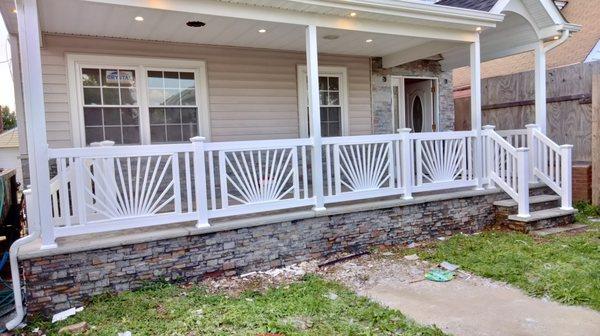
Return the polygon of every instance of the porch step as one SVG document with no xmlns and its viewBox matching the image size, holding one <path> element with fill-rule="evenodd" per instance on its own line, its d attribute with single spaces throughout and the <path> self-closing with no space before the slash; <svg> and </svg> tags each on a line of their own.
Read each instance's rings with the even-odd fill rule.
<svg viewBox="0 0 600 336">
<path fill-rule="evenodd" d="M 563 233 L 578 233 L 586 231 L 588 226 L 584 224 L 575 223 L 569 225 L 558 227 L 548 228 L 537 230 L 531 231 L 530 234 L 537 236 L 543 237 L 545 236 Z"/>
<path fill-rule="evenodd" d="M 529 197 L 530 203 L 530 211 L 536 211 L 553 208 L 558 206 L 560 201 L 560 196 L 556 195 L 537 195 Z M 499 211 L 500 210 L 508 215 L 517 212 L 518 208 L 518 203 L 512 199 L 497 201 L 493 203 Z M 502 209 L 498 209 L 499 208 L 504 208 Z"/>
<path fill-rule="evenodd" d="M 569 210 L 564 210 L 557 207 L 554 208 L 530 212 L 530 217 L 525 218 L 519 217 L 516 215 L 509 215 L 506 224 L 511 229 L 523 232 L 529 232 L 549 228 L 565 226 L 573 224 L 577 210 L 573 209 Z"/>
</svg>

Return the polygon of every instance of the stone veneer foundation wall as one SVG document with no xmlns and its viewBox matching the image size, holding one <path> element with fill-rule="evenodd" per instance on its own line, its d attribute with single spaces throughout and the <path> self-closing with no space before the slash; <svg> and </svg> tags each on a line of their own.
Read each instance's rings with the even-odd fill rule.
<svg viewBox="0 0 600 336">
<path fill-rule="evenodd" d="M 454 129 L 454 107 L 452 71 L 443 71 L 441 65 L 438 61 L 424 60 L 416 61 L 399 66 L 387 69 L 382 68 L 382 58 L 372 58 L 371 65 L 372 104 L 373 122 L 373 130 L 375 134 L 385 134 L 397 132 L 393 128 L 391 76 L 413 76 L 434 77 L 438 77 L 439 99 L 439 121 L 438 130 L 443 131 L 450 131 Z"/>
<path fill-rule="evenodd" d="M 225 229 L 211 228 L 217 232 L 203 233 L 199 230 L 191 235 L 132 243 L 130 239 L 116 246 L 75 252 L 48 251 L 41 254 L 20 255 L 25 280 L 27 308 L 33 314 L 49 314 L 83 304 L 94 295 L 124 291 L 138 288 L 148 281 L 163 280 L 174 281 L 178 280 L 195 281 L 206 277 L 227 276 L 278 267 L 311 259 L 324 258 L 340 253 L 362 251 L 372 246 L 402 244 L 456 234 L 460 232 L 470 233 L 478 231 L 494 223 L 494 208 L 491 202 L 508 197 L 502 193 L 466 191 L 461 198 L 448 199 L 441 196 L 429 196 L 429 202 L 402 205 L 397 201 L 362 204 L 329 209 L 330 213 L 341 213 L 296 220 Z M 349 213 L 344 213 L 358 208 L 363 210 Z"/>
</svg>

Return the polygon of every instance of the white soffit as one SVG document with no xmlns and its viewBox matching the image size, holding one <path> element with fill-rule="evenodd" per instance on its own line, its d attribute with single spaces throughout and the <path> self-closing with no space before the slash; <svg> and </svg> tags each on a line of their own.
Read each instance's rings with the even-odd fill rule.
<svg viewBox="0 0 600 336">
<path fill-rule="evenodd" d="M 274 49 L 300 51 L 305 50 L 305 31 L 304 26 L 207 15 L 197 15 L 189 13 L 79 1 L 61 0 L 40 1 L 39 8 L 42 31 L 55 34 L 65 34 L 161 41 Z M 381 56 L 430 41 L 429 39 L 326 28 L 318 28 L 319 51 L 323 53 L 369 56 Z M 197 20 L 207 23 L 205 27 L 195 28 L 186 26 L 186 21 Z M 333 35 L 338 37 L 335 41 L 322 38 L 327 35 Z M 137 16 L 141 16 L 145 19 L 141 22 L 133 20 Z M 266 29 L 267 33 L 259 34 L 258 29 Z M 372 39 L 371 43 L 365 42 Z"/>
</svg>

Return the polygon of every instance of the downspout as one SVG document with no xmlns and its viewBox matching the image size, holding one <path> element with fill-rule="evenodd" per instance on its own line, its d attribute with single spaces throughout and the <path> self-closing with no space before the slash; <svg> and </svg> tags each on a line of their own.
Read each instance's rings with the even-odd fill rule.
<svg viewBox="0 0 600 336">
<path fill-rule="evenodd" d="M 18 264 L 18 251 L 22 246 L 34 241 L 40 237 L 40 231 L 36 221 L 28 217 L 28 223 L 33 224 L 29 226 L 29 234 L 26 236 L 19 239 L 12 244 L 9 251 L 10 259 L 11 274 L 12 280 L 15 306 L 16 316 L 11 320 L 6 323 L 6 329 L 11 330 L 20 325 L 25 316 L 25 311 L 23 305 L 23 301 L 21 288 L 20 275 Z M 31 189 L 22 191 L 28 202 L 31 198 Z"/>
</svg>

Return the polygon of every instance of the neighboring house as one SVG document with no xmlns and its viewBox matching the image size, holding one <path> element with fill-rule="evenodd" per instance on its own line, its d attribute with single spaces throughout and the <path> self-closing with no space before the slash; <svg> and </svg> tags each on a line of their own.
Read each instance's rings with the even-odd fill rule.
<svg viewBox="0 0 600 336">
<path fill-rule="evenodd" d="M 15 169 L 16 173 L 17 181 L 22 184 L 22 176 L 21 163 L 19 155 L 19 137 L 17 128 L 14 128 L 0 133 L 0 169 Z"/>
<path fill-rule="evenodd" d="M 173 2 L 98 0 L 16 0 L 1 0 L 0 9 L 10 33 L 17 68 L 15 79 L 23 100 L 16 104 L 26 130 L 31 191 L 27 191 L 31 242 L 18 250 L 26 280 L 28 310 L 48 312 L 67 308 L 99 293 L 136 288 L 149 279 L 189 279 L 233 274 L 364 249 L 376 244 L 398 244 L 482 229 L 498 220 L 500 224 L 525 230 L 572 221 L 574 211 L 571 202 L 571 146 L 559 146 L 545 135 L 545 105 L 536 105 L 536 126 L 499 133 L 481 124 L 480 61 L 506 56 L 533 44 L 538 45 L 537 63 L 545 59 L 544 47 L 563 42 L 580 27 L 565 21 L 551 0 L 486 1 L 487 7 L 463 8 L 466 1 L 444 1 L 442 5 L 426 1 L 182 0 Z M 455 132 L 451 69 L 471 65 L 472 130 Z M 536 75 L 536 100 L 545 101 L 544 72 Z M 507 198 L 509 208 L 496 217 L 493 202 Z M 530 181 L 533 195 L 544 191 L 537 182 L 552 189 L 556 195 L 530 197 Z M 551 209 L 540 210 L 540 205 L 553 204 Z M 519 148 L 529 142 L 530 150 Z"/>
</svg>

